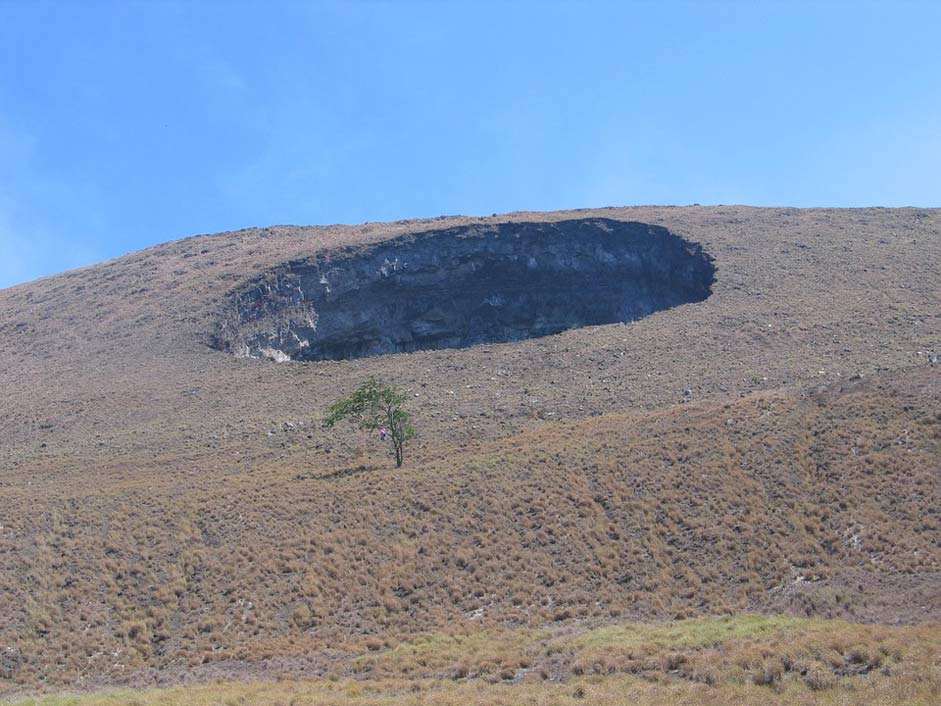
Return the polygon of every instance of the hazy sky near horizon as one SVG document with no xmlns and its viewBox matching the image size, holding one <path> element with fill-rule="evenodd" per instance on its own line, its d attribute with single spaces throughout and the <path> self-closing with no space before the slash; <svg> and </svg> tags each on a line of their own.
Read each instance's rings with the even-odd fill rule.
<svg viewBox="0 0 941 706">
<path fill-rule="evenodd" d="M 647 204 L 731 203 L 801 206 L 941 206 L 941 2 L 667 2 L 435 2 L 213 2 L 0 0 L 0 288 L 188 235 L 275 224 L 355 223 L 441 215 Z"/>
</svg>

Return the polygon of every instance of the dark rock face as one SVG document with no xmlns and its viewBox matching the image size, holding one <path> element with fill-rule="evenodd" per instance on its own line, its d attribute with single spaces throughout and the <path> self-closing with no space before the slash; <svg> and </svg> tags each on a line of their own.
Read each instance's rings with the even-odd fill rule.
<svg viewBox="0 0 941 706">
<path fill-rule="evenodd" d="M 470 226 L 401 237 L 374 245 L 329 252 L 305 261 L 291 262 L 233 293 L 213 345 L 239 355 L 287 360 L 329 360 L 513 341 L 553 334 L 576 327 L 632 321 L 659 310 L 708 298 L 714 278 L 712 258 L 699 247 L 658 226 L 593 218 L 549 223 L 510 223 L 493 226 Z"/>
</svg>

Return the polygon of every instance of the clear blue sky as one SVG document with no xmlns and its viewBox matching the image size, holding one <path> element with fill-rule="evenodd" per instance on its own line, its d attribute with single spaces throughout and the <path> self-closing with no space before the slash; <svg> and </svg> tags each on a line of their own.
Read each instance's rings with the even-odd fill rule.
<svg viewBox="0 0 941 706">
<path fill-rule="evenodd" d="M 800 206 L 941 206 L 941 2 L 512 2 L 169 2 L 0 0 L 0 287 L 189 235 L 257 225 L 347 223 L 442 215 L 644 204 L 734 203 Z"/>
</svg>

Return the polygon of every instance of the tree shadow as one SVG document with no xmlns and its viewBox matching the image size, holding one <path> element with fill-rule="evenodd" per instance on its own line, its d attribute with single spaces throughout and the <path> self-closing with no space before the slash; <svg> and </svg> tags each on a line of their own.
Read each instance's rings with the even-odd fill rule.
<svg viewBox="0 0 941 706">
<path fill-rule="evenodd" d="M 320 475 L 302 475 L 297 477 L 298 480 L 314 479 L 315 480 L 334 480 L 354 476 L 378 469 L 374 466 L 360 465 L 341 469 Z"/>
</svg>

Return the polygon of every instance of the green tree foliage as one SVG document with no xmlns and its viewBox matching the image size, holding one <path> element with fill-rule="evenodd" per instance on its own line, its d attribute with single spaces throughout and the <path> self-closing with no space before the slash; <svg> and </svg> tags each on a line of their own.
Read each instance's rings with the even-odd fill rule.
<svg viewBox="0 0 941 706">
<path fill-rule="evenodd" d="M 377 432 L 384 427 L 392 444 L 392 452 L 395 458 L 396 467 L 401 467 L 403 463 L 405 444 L 416 436 L 409 412 L 402 408 L 408 397 L 406 392 L 397 387 L 386 384 L 372 376 L 361 385 L 350 395 L 337 401 L 328 407 L 325 413 L 325 426 L 330 427 L 343 420 L 347 420 L 364 430 L 370 432 Z"/>
</svg>

